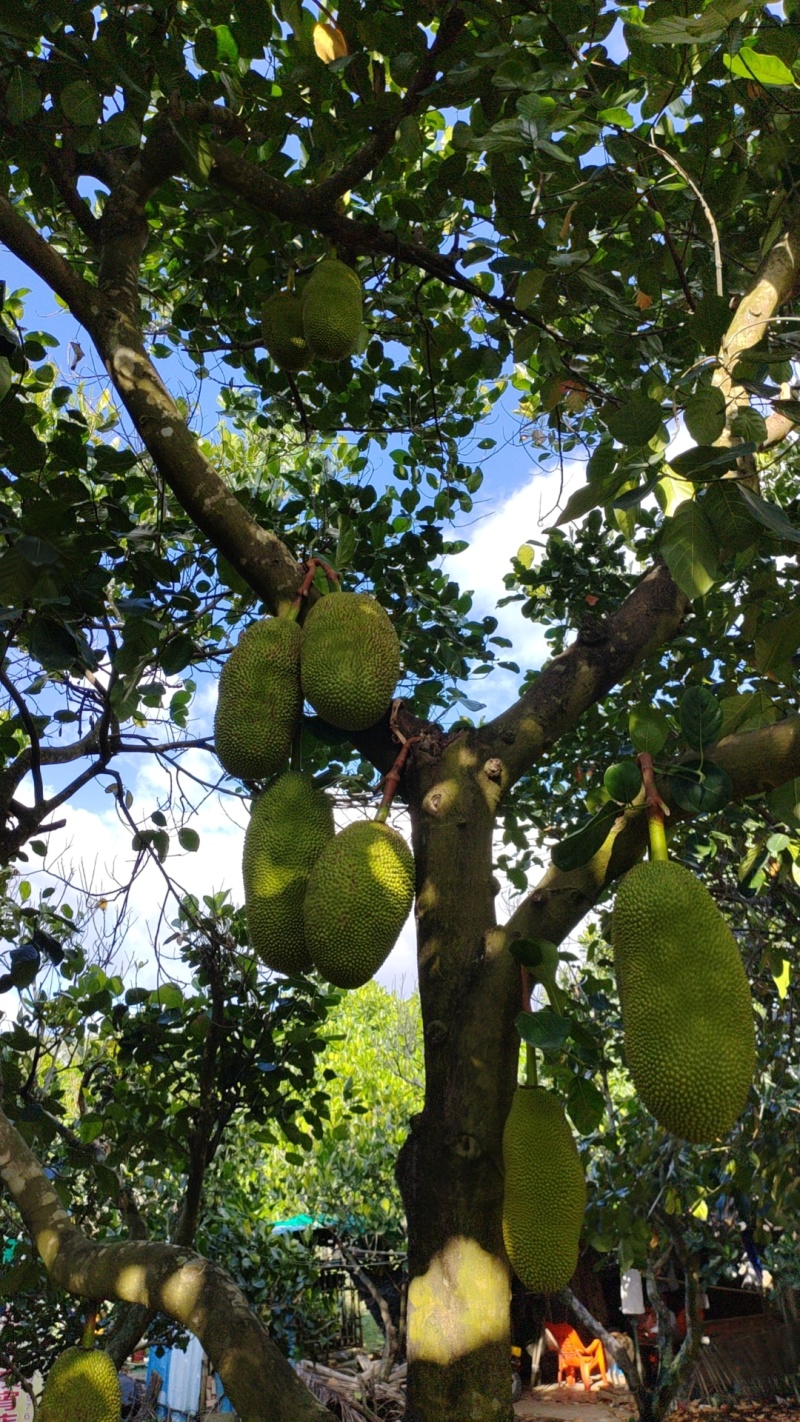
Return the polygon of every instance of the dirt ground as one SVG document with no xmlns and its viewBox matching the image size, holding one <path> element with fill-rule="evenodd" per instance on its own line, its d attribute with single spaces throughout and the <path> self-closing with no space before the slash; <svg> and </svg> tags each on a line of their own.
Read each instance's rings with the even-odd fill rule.
<svg viewBox="0 0 800 1422">
<path fill-rule="evenodd" d="M 553 1386 L 536 1388 L 532 1393 L 527 1390 L 515 1408 L 515 1415 L 519 1422 L 630 1422 L 635 1422 L 636 1410 L 628 1392 L 621 1390 L 611 1393 L 604 1391 L 587 1394 L 581 1386 L 571 1388 Z M 780 1398 L 771 1400 L 728 1402 L 717 1405 L 702 1403 L 679 1404 L 673 1416 L 676 1422 L 800 1422 L 800 1403 L 793 1398 Z"/>
</svg>

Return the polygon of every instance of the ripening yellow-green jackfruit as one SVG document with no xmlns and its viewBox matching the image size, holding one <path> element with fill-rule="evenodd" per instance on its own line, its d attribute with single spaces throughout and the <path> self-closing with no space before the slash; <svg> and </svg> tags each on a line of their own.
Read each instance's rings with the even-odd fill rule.
<svg viewBox="0 0 800 1422">
<path fill-rule="evenodd" d="M 121 1392 L 116 1366 L 108 1353 L 101 1349 L 85 1349 L 81 1347 L 70 1347 L 58 1357 L 47 1375 L 38 1411 L 39 1422 L 121 1422 Z"/>
<path fill-rule="evenodd" d="M 413 854 L 401 835 L 388 825 L 372 821 L 360 821 L 349 824 L 327 844 L 310 873 L 304 905 L 306 943 L 318 972 L 330 983 L 343 989 L 363 986 L 381 966 L 392 949 L 407 918 L 414 897 L 415 877 Z"/>
<path fill-rule="evenodd" d="M 575 1270 L 586 1199 L 584 1171 L 575 1141 L 559 1098 L 542 1087 L 517 1087 L 503 1133 L 504 1190 L 503 1233 L 506 1250 L 514 1272 L 527 1288 L 538 1293 L 556 1292 L 567 1285 Z"/>
<path fill-rule="evenodd" d="M 398 639 L 388 615 L 380 604 L 368 594 L 342 592 L 322 597 L 311 609 L 304 624 L 300 668 L 303 693 L 320 716 L 338 728 L 353 732 L 374 725 L 388 709 L 400 670 L 400 651 Z"/>
<path fill-rule="evenodd" d="M 267 299 L 263 304 L 261 316 L 261 327 L 263 342 L 269 354 L 279 367 L 290 372 L 297 372 L 310 364 L 311 356 L 304 334 L 303 317 L 303 304 L 299 295 L 288 292 L 280 292 Z"/>
<path fill-rule="evenodd" d="M 656 860 L 637 865 L 622 879 L 615 902 L 612 930 L 617 982 L 621 1004 L 627 1065 L 640 1098 L 662 1126 L 684 1140 L 707 1143 L 727 1133 L 744 1108 L 753 1075 L 755 1060 L 754 1025 L 749 985 L 734 936 L 705 886 L 680 863 Z"/>
<path fill-rule="evenodd" d="M 303 915 L 303 903 L 310 871 L 335 832 L 332 804 L 322 790 L 315 788 L 309 776 L 289 770 L 255 801 L 245 837 L 243 856 L 243 874 L 249 943 L 253 951 L 272 970 L 288 974 L 308 972 L 313 962 L 306 945 Z"/>
<path fill-rule="evenodd" d="M 363 318 L 363 294 L 360 280 L 352 268 L 334 258 L 326 258 L 317 264 L 304 286 L 302 298 L 304 336 L 311 353 L 322 361 L 334 362 L 347 358 L 355 352 L 360 340 Z"/>
<path fill-rule="evenodd" d="M 302 704 L 299 663 L 302 634 L 298 623 L 289 619 L 270 617 L 254 623 L 244 631 L 222 669 L 214 727 L 216 753 L 224 768 L 232 775 L 245 780 L 259 780 L 271 776 L 284 766 L 289 755 L 293 738 L 300 723 Z"/>
</svg>

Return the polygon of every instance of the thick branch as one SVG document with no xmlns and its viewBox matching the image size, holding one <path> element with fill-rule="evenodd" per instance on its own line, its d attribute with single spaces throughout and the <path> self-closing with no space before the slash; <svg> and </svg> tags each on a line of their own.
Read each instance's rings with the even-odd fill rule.
<svg viewBox="0 0 800 1422">
<path fill-rule="evenodd" d="M 551 865 L 533 891 L 523 900 L 506 924 L 492 931 L 489 949 L 493 956 L 516 938 L 542 939 L 559 944 L 573 931 L 608 887 L 643 857 L 648 841 L 646 818 L 640 805 L 625 808 L 612 828 L 604 844 L 587 864 L 566 873 Z M 775 788 L 800 774 L 800 716 L 796 715 L 769 726 L 725 738 L 707 752 L 710 759 L 726 771 L 732 780 L 734 800 L 740 801 Z M 671 800 L 668 778 L 658 780 L 658 792 L 671 809 L 670 824 L 691 817 Z M 508 971 L 516 976 L 519 967 L 508 953 Z"/>
<path fill-rule="evenodd" d="M 248 1306 L 243 1294 L 224 1271 L 196 1254 L 168 1245 L 142 1241 L 107 1244 L 89 1240 L 74 1226 L 30 1149 L 5 1115 L 0 1110 L 0 1176 L 17 1206 L 51 1278 L 70 1293 L 87 1298 L 120 1300 L 163 1312 L 197 1336 L 219 1374 L 242 1422 L 321 1422 L 328 1415 L 301 1383 Z"/>
<path fill-rule="evenodd" d="M 73 271 L 69 264 L 26 220 L 19 216 L 8 199 L 0 194 L 0 241 L 39 276 L 55 292 L 64 300 L 78 320 L 90 330 L 89 322 L 95 320 L 106 307 L 104 299 L 98 290 Z"/>
<path fill-rule="evenodd" d="M 534 764 L 548 747 L 576 725 L 586 710 L 648 655 L 669 640 L 677 630 L 689 604 L 664 565 L 659 564 L 652 568 L 617 610 L 603 622 L 581 630 L 573 644 L 545 667 L 528 690 L 516 703 L 484 729 L 489 751 L 502 765 L 501 789 L 505 791 Z"/>
</svg>

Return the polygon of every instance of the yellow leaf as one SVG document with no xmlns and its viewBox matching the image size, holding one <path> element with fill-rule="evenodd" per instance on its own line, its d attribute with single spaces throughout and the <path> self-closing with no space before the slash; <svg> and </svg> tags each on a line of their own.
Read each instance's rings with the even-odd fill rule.
<svg viewBox="0 0 800 1422">
<path fill-rule="evenodd" d="M 790 964 L 787 959 L 783 959 L 780 974 L 773 973 L 773 977 L 781 1002 L 786 997 L 790 980 Z"/>
<path fill-rule="evenodd" d="M 640 311 L 645 311 L 651 307 L 653 303 L 653 298 L 640 289 L 636 289 L 635 304 Z"/>
<path fill-rule="evenodd" d="M 313 35 L 313 43 L 317 55 L 326 65 L 337 59 L 347 56 L 349 52 L 346 40 L 342 32 L 337 26 L 327 23 L 318 23 L 314 26 Z"/>
<path fill-rule="evenodd" d="M 703 1199 L 699 1199 L 694 1205 L 691 1210 L 691 1214 L 696 1218 L 702 1221 L 706 1220 L 708 1216 L 708 1207 L 706 1203 Z"/>
</svg>

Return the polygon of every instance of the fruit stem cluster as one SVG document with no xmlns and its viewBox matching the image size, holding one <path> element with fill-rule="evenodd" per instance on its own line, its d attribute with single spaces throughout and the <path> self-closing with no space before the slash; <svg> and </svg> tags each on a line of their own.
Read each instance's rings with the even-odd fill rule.
<svg viewBox="0 0 800 1422">
<path fill-rule="evenodd" d="M 392 766 L 385 778 L 382 799 L 375 817 L 376 822 L 385 823 L 388 817 L 389 810 L 401 780 L 407 758 L 413 745 L 422 739 L 419 735 L 406 740 Z"/>
</svg>

